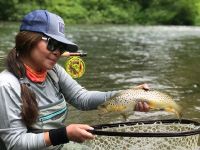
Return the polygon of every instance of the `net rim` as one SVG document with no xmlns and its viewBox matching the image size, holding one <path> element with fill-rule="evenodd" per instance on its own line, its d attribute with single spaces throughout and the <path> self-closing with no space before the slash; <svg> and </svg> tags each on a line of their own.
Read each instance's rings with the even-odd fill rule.
<svg viewBox="0 0 200 150">
<path fill-rule="evenodd" d="M 153 132 L 149 133 L 150 132 L 126 132 L 108 131 L 101 131 L 98 129 L 118 127 L 123 125 L 132 126 L 130 125 L 143 124 L 152 124 L 157 122 L 166 123 L 164 124 L 170 123 L 174 123 L 189 124 L 193 124 L 196 126 L 200 126 L 200 124 L 199 122 L 187 119 L 180 119 L 182 120 L 176 119 L 166 119 L 164 120 L 149 120 L 141 121 L 127 122 L 113 123 L 109 124 L 105 124 L 93 125 L 94 130 L 90 130 L 89 132 L 93 133 L 91 134 L 106 136 L 113 136 L 130 137 L 177 137 L 186 136 L 190 136 L 198 134 L 200 134 L 200 128 L 192 130 L 193 131 L 185 131 L 173 133 L 174 132 L 161 132 L 157 133 Z"/>
</svg>

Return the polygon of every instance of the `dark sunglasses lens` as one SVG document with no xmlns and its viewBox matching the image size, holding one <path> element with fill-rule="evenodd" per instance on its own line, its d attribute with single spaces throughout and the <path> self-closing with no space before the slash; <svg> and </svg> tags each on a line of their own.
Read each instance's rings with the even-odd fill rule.
<svg viewBox="0 0 200 150">
<path fill-rule="evenodd" d="M 47 48 L 49 51 L 54 51 L 58 49 L 58 51 L 59 49 L 62 54 L 65 50 L 65 46 L 61 43 L 53 39 L 49 39 L 48 43 Z"/>
<path fill-rule="evenodd" d="M 59 47 L 60 52 L 63 53 L 66 51 L 65 45 L 61 44 Z"/>
<path fill-rule="evenodd" d="M 56 49 L 56 42 L 55 44 L 56 41 L 52 39 L 49 39 L 48 42 L 47 49 L 50 51 L 55 51 Z"/>
</svg>

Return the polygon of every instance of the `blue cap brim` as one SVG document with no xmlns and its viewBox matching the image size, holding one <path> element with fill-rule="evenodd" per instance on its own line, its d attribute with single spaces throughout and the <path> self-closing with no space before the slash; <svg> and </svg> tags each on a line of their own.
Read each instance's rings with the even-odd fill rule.
<svg viewBox="0 0 200 150">
<path fill-rule="evenodd" d="M 60 36 L 55 35 L 51 34 L 48 34 L 46 33 L 44 34 L 62 43 L 66 45 L 66 51 L 70 52 L 74 52 L 78 51 L 78 46 L 72 42 L 67 39 Z"/>
</svg>

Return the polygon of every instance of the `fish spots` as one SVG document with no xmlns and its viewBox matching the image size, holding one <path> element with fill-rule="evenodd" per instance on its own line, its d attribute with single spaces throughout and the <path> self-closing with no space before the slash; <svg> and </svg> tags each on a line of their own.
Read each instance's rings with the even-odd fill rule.
<svg viewBox="0 0 200 150">
<path fill-rule="evenodd" d="M 148 90 L 148 91 L 141 89 L 129 89 L 118 93 L 108 100 L 103 104 L 104 106 L 104 111 L 108 112 L 118 112 L 120 113 L 129 112 L 133 111 L 137 102 L 139 102 L 139 101 L 148 103 L 149 106 L 151 110 L 163 110 L 177 114 L 177 117 L 181 112 L 181 110 L 179 105 L 175 103 L 175 102 L 172 98 L 172 97 L 167 94 L 163 93 L 159 91 L 153 90 Z"/>
</svg>

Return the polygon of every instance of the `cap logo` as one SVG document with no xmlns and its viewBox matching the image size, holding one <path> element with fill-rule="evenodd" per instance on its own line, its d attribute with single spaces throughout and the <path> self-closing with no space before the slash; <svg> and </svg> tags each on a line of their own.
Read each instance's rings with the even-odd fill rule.
<svg viewBox="0 0 200 150">
<path fill-rule="evenodd" d="M 59 30 L 58 31 L 63 34 L 64 34 L 64 24 L 61 22 L 59 22 Z"/>
</svg>

